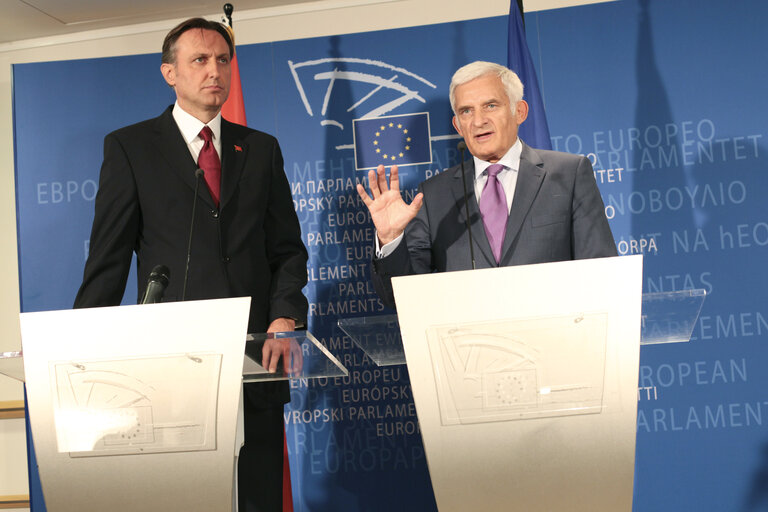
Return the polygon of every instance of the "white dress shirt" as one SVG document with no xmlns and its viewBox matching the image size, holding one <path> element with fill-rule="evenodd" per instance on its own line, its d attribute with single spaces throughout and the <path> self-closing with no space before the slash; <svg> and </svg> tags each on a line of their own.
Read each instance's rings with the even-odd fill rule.
<svg viewBox="0 0 768 512">
<path fill-rule="evenodd" d="M 497 176 L 497 180 L 501 183 L 505 193 L 508 212 L 511 210 L 512 200 L 514 195 L 520 162 L 520 158 L 522 149 L 522 144 L 518 138 L 511 148 L 507 152 L 497 163 L 501 164 L 505 167 Z M 473 156 L 475 172 L 475 178 L 474 182 L 476 199 L 479 205 L 480 198 L 488 178 L 487 169 L 492 164 Z"/>
<path fill-rule="evenodd" d="M 204 140 L 199 135 L 201 131 L 206 124 L 185 111 L 180 107 L 177 100 L 173 108 L 172 115 L 178 127 L 194 161 L 198 161 L 199 154 L 204 144 Z M 221 161 L 221 114 L 220 112 L 207 124 L 213 133 L 213 145 Z"/>
</svg>

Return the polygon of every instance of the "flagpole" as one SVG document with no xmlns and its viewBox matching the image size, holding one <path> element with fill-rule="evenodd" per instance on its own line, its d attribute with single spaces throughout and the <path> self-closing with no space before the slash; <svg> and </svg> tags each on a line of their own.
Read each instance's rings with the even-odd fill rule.
<svg viewBox="0 0 768 512">
<path fill-rule="evenodd" d="M 232 57 L 231 68 L 231 73 L 230 94 L 222 108 L 222 117 L 232 122 L 243 125 L 247 125 L 242 87 L 236 51 Z M 293 503 L 290 472 L 290 467 L 287 446 L 287 440 L 284 426 L 283 447 L 283 487 L 282 491 L 283 499 L 283 512 L 293 512 Z M 231 37 L 233 46 L 235 45 L 232 15 L 235 7 L 230 3 L 223 4 L 223 11 L 226 18 L 224 25 L 228 25 L 228 29 Z"/>
<path fill-rule="evenodd" d="M 521 139 L 532 147 L 539 149 L 551 149 L 551 141 L 544 109 L 543 97 L 540 90 L 535 67 L 528 46 L 522 21 L 522 0 L 511 0 L 508 21 L 508 36 L 507 67 L 517 73 L 525 87 L 525 98 L 529 106 L 529 111 L 527 119 L 520 127 L 518 134 Z"/>
<path fill-rule="evenodd" d="M 247 121 L 245 111 L 243 94 L 238 61 L 236 50 L 232 56 L 231 67 L 231 72 L 230 91 L 229 96 L 222 107 L 222 117 L 231 122 L 242 125 L 247 126 Z M 224 14 L 226 19 L 222 20 L 222 24 L 226 26 L 229 32 L 233 47 L 235 46 L 235 40 L 233 26 L 232 15 L 234 8 L 231 3 L 225 3 L 223 7 Z"/>
</svg>

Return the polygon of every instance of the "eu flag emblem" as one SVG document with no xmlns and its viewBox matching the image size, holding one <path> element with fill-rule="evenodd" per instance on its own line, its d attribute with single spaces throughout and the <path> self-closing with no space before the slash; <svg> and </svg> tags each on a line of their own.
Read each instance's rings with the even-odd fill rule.
<svg viewBox="0 0 768 512">
<path fill-rule="evenodd" d="M 366 118 L 353 120 L 353 131 L 356 167 L 357 170 L 373 169 L 382 164 L 388 166 L 393 165 L 404 166 L 432 163 L 431 152 L 429 117 L 428 112 L 372 118 Z"/>
</svg>

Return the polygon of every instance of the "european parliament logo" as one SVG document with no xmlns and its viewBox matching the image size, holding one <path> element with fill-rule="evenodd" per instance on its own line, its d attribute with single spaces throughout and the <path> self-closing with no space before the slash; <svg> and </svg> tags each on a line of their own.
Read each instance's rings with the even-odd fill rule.
<svg viewBox="0 0 768 512">
<path fill-rule="evenodd" d="M 432 163 L 431 150 L 429 116 L 428 112 L 372 118 L 357 119 L 353 120 L 353 130 L 356 170 L 374 169 L 382 164 L 388 166 L 394 165 L 403 166 Z"/>
<path fill-rule="evenodd" d="M 320 125 L 344 130 L 349 119 L 344 114 L 354 111 L 359 118 L 370 118 L 387 115 L 403 105 L 413 101 L 426 105 L 426 97 L 434 93 L 437 87 L 427 79 L 402 67 L 378 60 L 362 58 L 342 57 L 314 59 L 300 62 L 289 60 L 287 62 L 301 100 L 309 117 L 322 117 Z M 334 110 L 337 117 L 329 117 Z"/>
</svg>

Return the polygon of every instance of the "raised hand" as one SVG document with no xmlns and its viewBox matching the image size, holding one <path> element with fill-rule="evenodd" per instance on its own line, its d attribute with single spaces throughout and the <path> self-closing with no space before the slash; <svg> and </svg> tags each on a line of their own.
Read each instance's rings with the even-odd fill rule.
<svg viewBox="0 0 768 512">
<path fill-rule="evenodd" d="M 377 232 L 380 245 L 384 245 L 394 240 L 403 233 L 406 226 L 416 215 L 422 206 L 423 194 L 419 193 L 410 204 L 405 203 L 400 194 L 398 168 L 395 164 L 391 167 L 389 185 L 387 182 L 385 169 L 384 165 L 379 165 L 376 172 L 372 170 L 367 174 L 372 197 L 367 194 L 364 187 L 360 184 L 357 185 L 357 191 L 369 210 Z"/>
</svg>

